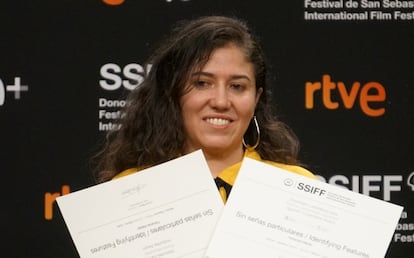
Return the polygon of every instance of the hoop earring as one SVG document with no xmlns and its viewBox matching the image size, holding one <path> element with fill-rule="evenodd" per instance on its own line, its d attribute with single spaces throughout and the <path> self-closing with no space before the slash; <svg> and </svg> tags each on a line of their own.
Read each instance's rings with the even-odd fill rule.
<svg viewBox="0 0 414 258">
<path fill-rule="evenodd" d="M 244 139 L 244 137 L 243 136 L 242 142 L 243 146 L 250 151 L 254 150 L 259 144 L 260 140 L 260 130 L 257 120 L 256 116 L 253 116 L 253 119 L 257 134 L 257 138 L 256 143 L 252 146 L 251 146 L 247 144 L 246 143 Z"/>
</svg>

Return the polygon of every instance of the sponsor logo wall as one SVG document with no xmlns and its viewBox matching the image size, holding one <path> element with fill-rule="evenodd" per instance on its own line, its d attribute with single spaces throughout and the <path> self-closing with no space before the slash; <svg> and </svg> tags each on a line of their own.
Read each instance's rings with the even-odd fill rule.
<svg viewBox="0 0 414 258">
<path fill-rule="evenodd" d="M 206 0 L 114 0 L 25 2 L 18 0 L 0 3 L 0 171 L 4 177 L 1 189 L 2 206 L 2 226 L 6 241 L 1 252 L 1 257 L 78 257 L 55 201 L 57 197 L 95 184 L 89 162 L 105 132 L 117 126 L 115 119 L 120 115 L 119 110 L 125 104 L 124 97 L 127 92 L 140 84 L 151 67 L 142 65 L 156 42 L 166 33 L 176 20 L 208 14 L 222 14 L 235 15 L 247 20 L 261 38 L 269 61 L 274 100 L 279 116 L 293 128 L 301 140 L 301 161 L 325 182 L 405 206 L 386 257 L 411 257 L 414 250 L 414 126 L 414 1 L 384 0 L 380 1 L 354 0 L 332 1 L 228 1 Z"/>
</svg>

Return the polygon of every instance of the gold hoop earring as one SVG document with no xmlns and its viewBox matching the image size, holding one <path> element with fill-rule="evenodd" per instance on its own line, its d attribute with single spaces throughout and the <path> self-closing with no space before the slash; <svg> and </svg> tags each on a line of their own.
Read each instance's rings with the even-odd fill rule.
<svg viewBox="0 0 414 258">
<path fill-rule="evenodd" d="M 246 143 L 244 139 L 244 137 L 243 136 L 242 142 L 243 146 L 250 151 L 254 150 L 259 144 L 260 140 L 260 130 L 256 116 L 253 116 L 253 119 L 257 134 L 257 138 L 256 143 L 252 146 L 251 146 L 247 144 Z"/>
</svg>

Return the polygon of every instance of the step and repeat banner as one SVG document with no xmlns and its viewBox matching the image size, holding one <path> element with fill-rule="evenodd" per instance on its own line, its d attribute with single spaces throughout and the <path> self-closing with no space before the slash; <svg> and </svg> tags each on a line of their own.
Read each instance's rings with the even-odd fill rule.
<svg viewBox="0 0 414 258">
<path fill-rule="evenodd" d="M 261 38 L 269 63 L 275 107 L 280 118 L 292 127 L 301 140 L 301 161 L 325 182 L 401 205 L 405 207 L 386 256 L 411 258 L 414 250 L 414 103 L 414 1 L 390 0 L 319 0 L 272 1 L 200 0 L 101 0 L 25 1 L 17 0 L 0 2 L 0 171 L 2 176 L 1 197 L 2 213 L 0 222 L 3 235 L 0 257 L 36 257 L 67 258 L 78 257 L 55 201 L 56 197 L 93 185 L 94 181 L 89 161 L 97 149 L 107 131 L 114 127 L 126 93 L 140 84 L 149 68 L 142 64 L 156 43 L 165 35 L 176 21 L 208 14 L 224 14 L 244 18 Z M 355 234 L 364 229 L 355 227 Z"/>
</svg>

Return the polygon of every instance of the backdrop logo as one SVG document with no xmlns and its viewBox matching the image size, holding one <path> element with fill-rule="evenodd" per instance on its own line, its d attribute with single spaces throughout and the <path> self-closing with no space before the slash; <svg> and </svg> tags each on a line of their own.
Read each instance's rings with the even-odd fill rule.
<svg viewBox="0 0 414 258">
<path fill-rule="evenodd" d="M 47 220 L 51 220 L 53 219 L 54 209 L 57 197 L 65 195 L 70 193 L 70 186 L 68 185 L 62 185 L 61 190 L 61 192 L 56 192 L 52 193 L 50 192 L 46 192 L 44 195 L 44 218 Z"/>
<path fill-rule="evenodd" d="M 5 91 L 4 86 L 0 78 L 0 105 L 1 107 L 4 103 L 5 99 Z"/>
<path fill-rule="evenodd" d="M 356 81 L 349 85 L 345 85 L 345 83 L 340 81 L 334 82 L 329 74 L 324 74 L 322 77 L 322 81 L 312 82 L 305 82 L 305 105 L 306 109 L 313 109 L 315 105 L 315 102 L 321 101 L 324 107 L 328 109 L 337 109 L 341 106 L 347 109 L 353 109 L 357 100 L 358 100 L 360 109 L 365 115 L 373 117 L 382 116 L 385 112 L 384 104 L 386 99 L 386 91 L 381 83 L 373 81 L 363 84 L 360 82 Z"/>
<path fill-rule="evenodd" d="M 101 0 L 106 4 L 115 6 L 116 5 L 120 5 L 124 3 L 126 1 L 124 0 Z"/>
<path fill-rule="evenodd" d="M 408 176 L 407 181 L 407 185 L 411 187 L 411 191 L 414 191 L 414 171 Z"/>
<path fill-rule="evenodd" d="M 370 196 L 380 198 L 386 201 L 390 201 L 392 199 L 391 196 L 393 192 L 401 192 L 403 187 L 403 175 L 354 175 L 350 176 L 342 175 L 333 175 L 327 179 L 321 176 L 317 177 L 322 181 L 334 185 L 346 188 L 355 192 L 361 193 Z M 407 178 L 407 186 L 410 187 L 410 183 L 409 183 L 411 175 Z"/>
<path fill-rule="evenodd" d="M 124 0 L 102 0 L 105 4 L 113 6 L 120 5 L 124 3 L 126 1 Z M 188 2 L 192 0 L 190 0 L 178 0 L 181 2 Z M 170 3 L 168 2 L 173 2 L 173 0 L 164 0 L 164 1 Z"/>
<path fill-rule="evenodd" d="M 8 92 L 12 92 L 13 94 L 14 99 L 18 100 L 21 96 L 21 92 L 28 91 L 28 86 L 26 85 L 22 85 L 21 83 L 21 79 L 20 77 L 16 77 L 14 78 L 14 82 L 13 84 L 5 85 L 4 84 L 2 80 L 0 78 L 0 106 L 3 106 L 6 100 L 6 93 Z"/>
<path fill-rule="evenodd" d="M 144 67 L 137 63 L 131 63 L 126 65 L 122 67 L 117 64 L 113 63 L 108 63 L 103 65 L 100 69 L 100 74 L 102 78 L 99 82 L 100 87 L 108 91 L 112 91 L 117 90 L 123 86 L 125 89 L 132 90 L 142 83 L 145 77 L 151 68 L 151 64 Z"/>
</svg>

